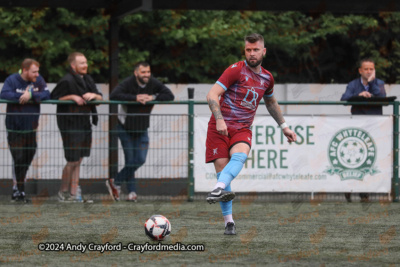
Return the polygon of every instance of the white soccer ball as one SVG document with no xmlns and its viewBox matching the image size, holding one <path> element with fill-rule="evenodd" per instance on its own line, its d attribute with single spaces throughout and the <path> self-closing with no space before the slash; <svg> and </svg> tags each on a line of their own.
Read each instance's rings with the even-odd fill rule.
<svg viewBox="0 0 400 267">
<path fill-rule="evenodd" d="M 169 221 L 165 216 L 161 215 L 152 215 L 146 222 L 144 226 L 145 228 L 145 232 L 148 237 L 153 240 L 158 240 L 160 241 L 165 239 L 171 232 L 171 225 Z"/>
</svg>

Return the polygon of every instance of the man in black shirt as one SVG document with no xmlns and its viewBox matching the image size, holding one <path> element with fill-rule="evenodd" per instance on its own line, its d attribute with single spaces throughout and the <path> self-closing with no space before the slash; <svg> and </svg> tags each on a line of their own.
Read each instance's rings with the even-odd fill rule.
<svg viewBox="0 0 400 267">
<path fill-rule="evenodd" d="M 87 73 L 88 66 L 86 57 L 81 53 L 75 52 L 69 55 L 68 60 L 70 67 L 69 71 L 58 83 L 51 94 L 52 99 L 65 100 L 73 100 L 77 105 L 57 104 L 57 124 L 59 128 L 63 142 L 64 153 L 67 163 L 62 172 L 62 183 L 58 196 L 60 201 L 80 201 L 78 192 L 80 167 L 83 157 L 90 157 L 90 152 L 92 136 L 91 124 L 97 125 L 97 114 L 95 105 L 86 105 L 88 101 L 97 100 L 102 100 L 102 95 L 98 90 L 93 80 Z M 92 124 L 89 116 L 92 115 Z"/>
<path fill-rule="evenodd" d="M 114 181 L 116 190 L 115 191 L 111 182 L 107 180 L 107 186 L 112 196 L 119 201 L 120 190 L 122 182 L 126 181 L 129 194 L 127 200 L 135 202 L 137 198 L 135 180 L 135 171 L 145 163 L 149 144 L 148 129 L 150 122 L 150 114 L 153 108 L 154 104 L 146 104 L 150 101 L 170 101 L 174 100 L 174 96 L 168 88 L 151 75 L 150 65 L 145 62 L 139 62 L 134 69 L 134 74 L 121 82 L 111 93 L 110 100 L 132 101 L 136 101 L 143 105 L 121 105 L 119 111 L 118 128 L 118 134 L 124 151 L 125 161 L 125 166 L 118 174 Z"/>
</svg>

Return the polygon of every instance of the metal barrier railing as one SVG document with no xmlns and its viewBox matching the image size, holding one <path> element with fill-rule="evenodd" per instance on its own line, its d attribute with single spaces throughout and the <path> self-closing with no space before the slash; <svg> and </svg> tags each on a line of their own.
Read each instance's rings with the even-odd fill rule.
<svg viewBox="0 0 400 267">
<path fill-rule="evenodd" d="M 136 184 L 139 190 L 150 192 L 152 188 L 155 195 L 159 194 L 157 190 L 167 183 L 173 189 L 175 184 L 185 183 L 179 187 L 185 187 L 184 194 L 188 194 L 188 138 L 188 114 L 150 114 L 151 122 L 148 129 L 149 137 L 149 147 L 145 163 L 135 172 L 137 180 Z M 31 164 L 25 167 L 29 167 L 27 175 L 27 183 L 46 183 L 51 190 L 50 195 L 55 195 L 58 190 L 63 169 L 66 165 L 65 152 L 69 145 L 63 144 L 62 134 L 86 134 L 87 130 L 75 126 L 71 128 L 67 126 L 61 131 L 57 125 L 57 116 L 88 116 L 88 114 L 56 114 L 54 105 L 47 104 L 71 104 L 71 101 L 58 101 L 50 100 L 42 102 L 39 124 L 37 131 L 37 145 L 35 157 Z M 97 114 L 99 121 L 96 127 L 92 126 L 92 139 L 90 156 L 83 159 L 80 171 L 80 185 L 93 188 L 96 183 L 101 183 L 104 190 L 104 179 L 115 178 L 117 174 L 124 166 L 124 151 L 119 141 L 118 135 L 119 131 L 117 127 L 109 129 L 110 121 L 117 118 L 119 114 L 101 113 L 102 108 Z M 31 116 L 35 114 L 13 113 L 4 113 L 5 109 L 0 115 L 0 166 L 3 170 L 0 174 L 0 193 L 7 186 L 7 196 L 11 190 L 9 181 L 7 185 L 3 181 L 10 180 L 14 175 L 14 166 L 7 139 L 8 133 L 5 126 L 5 118 Z M 133 136 L 142 131 L 127 130 L 127 134 Z M 78 144 L 70 149 L 77 151 L 84 150 Z M 111 101 L 99 101 L 92 104 L 110 104 Z M 147 116 L 143 114 L 128 114 L 125 116 Z M 136 168 L 135 163 L 126 163 L 130 167 Z M 0 100 L 3 105 L 12 101 Z M 35 149 L 28 147 L 15 149 Z M 25 163 L 18 164 L 23 168 Z M 124 102 L 114 102 L 115 104 Z M 181 192 L 171 194 L 181 194 Z M 40 188 L 34 191 L 40 191 Z"/>
<path fill-rule="evenodd" d="M 194 162 L 193 158 L 194 152 L 194 105 L 207 105 L 206 101 L 190 101 L 149 102 L 149 104 L 178 105 L 187 106 L 188 110 L 187 114 L 151 114 L 151 122 L 148 134 L 151 136 L 149 152 L 146 162 L 138 171 L 136 177 L 145 179 L 154 178 L 174 179 L 181 178 L 187 179 L 187 186 L 185 192 L 190 202 L 194 199 Z M 104 179 L 115 176 L 118 171 L 123 167 L 123 154 L 122 149 L 115 146 L 118 142 L 117 132 L 113 131 L 118 114 L 113 113 L 99 114 L 99 125 L 93 129 L 93 136 L 91 156 L 82 161 L 81 179 Z M 40 118 L 40 125 L 38 129 L 38 145 L 36 156 L 28 174 L 28 179 L 47 180 L 55 180 L 61 177 L 62 168 L 65 164 L 64 154 L 60 134 L 56 121 L 56 114 L 43 112 Z M 394 202 L 399 202 L 399 164 L 398 160 L 399 144 L 399 102 L 378 103 L 370 102 L 367 105 L 393 105 L 393 155 L 392 197 Z M 0 116 L 0 165 L 3 169 L 0 179 L 4 179 L 12 177 L 11 169 L 13 164 L 9 152 L 4 121 L 6 113 L 2 112 Z M 305 101 L 301 102 L 289 101 L 281 101 L 279 105 L 349 105 L 349 102 L 321 102 Z M 94 101 L 89 104 L 98 105 L 115 105 L 120 104 L 139 105 L 135 102 L 121 101 Z M 65 104 L 75 104 L 71 101 L 46 100 L 42 102 L 42 110 L 44 105 Z M 0 99 L 0 104 L 15 103 L 17 102 Z M 362 102 L 351 102 L 351 105 L 366 105 Z"/>
</svg>

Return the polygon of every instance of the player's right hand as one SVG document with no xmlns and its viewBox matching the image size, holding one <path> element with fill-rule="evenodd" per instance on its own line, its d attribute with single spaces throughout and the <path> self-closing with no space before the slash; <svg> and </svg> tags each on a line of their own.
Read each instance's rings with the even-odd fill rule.
<svg viewBox="0 0 400 267">
<path fill-rule="evenodd" d="M 296 133 L 289 128 L 290 127 L 287 127 L 282 130 L 284 135 L 287 137 L 287 141 L 290 143 L 295 142 L 297 141 L 297 137 Z"/>
<path fill-rule="evenodd" d="M 216 129 L 218 132 L 220 134 L 224 136 L 228 136 L 228 131 L 225 121 L 222 119 L 217 119 L 216 122 Z"/>
</svg>

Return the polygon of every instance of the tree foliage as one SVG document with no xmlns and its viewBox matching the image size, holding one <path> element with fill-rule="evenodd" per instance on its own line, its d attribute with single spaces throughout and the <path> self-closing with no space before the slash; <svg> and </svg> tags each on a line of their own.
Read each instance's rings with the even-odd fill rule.
<svg viewBox="0 0 400 267">
<path fill-rule="evenodd" d="M 137 57 L 151 62 L 157 74 L 166 78 L 171 82 L 214 82 L 230 64 L 243 59 L 243 37 L 249 33 L 258 32 L 264 36 L 268 51 L 263 66 L 272 72 L 279 83 L 346 83 L 358 76 L 358 63 L 361 58 L 370 57 L 376 61 L 377 75 L 389 83 L 396 83 L 400 81 L 400 74 L 395 66 L 399 66 L 399 56 L 400 50 L 398 38 L 400 13 L 384 13 L 373 15 L 334 15 L 326 13 L 315 16 L 298 12 L 282 12 L 196 11 L 157 11 L 149 13 L 138 13 L 124 18 L 121 22 L 123 44 L 134 44 Z M 132 56 L 124 56 L 131 50 L 127 46 L 121 48 L 121 64 L 128 67 Z"/>
<path fill-rule="evenodd" d="M 358 61 L 362 58 L 369 57 L 376 61 L 377 76 L 387 83 L 400 83 L 400 46 L 398 37 L 400 33 L 400 13 L 384 13 L 364 15 L 357 14 L 337 15 L 326 13 L 316 15 L 297 12 L 214 11 L 174 10 L 161 10 L 149 12 L 140 12 L 127 16 L 120 20 L 119 67 L 120 79 L 132 74 L 134 64 L 140 61 L 147 61 L 151 64 L 153 73 L 166 82 L 175 83 L 205 83 L 214 82 L 229 65 L 244 58 L 243 54 L 244 36 L 252 32 L 258 32 L 264 36 L 267 49 L 267 55 L 263 63 L 264 67 L 272 72 L 277 83 L 346 83 L 358 76 Z M 0 75 L 3 80 L 11 73 L 16 71 L 24 57 L 35 57 L 41 64 L 41 73 L 50 82 L 55 82 L 64 74 L 66 66 L 65 61 L 68 53 L 77 50 L 86 54 L 90 64 L 90 72 L 98 82 L 108 82 L 109 71 L 108 64 L 108 18 L 102 10 L 74 10 L 41 8 L 37 9 L 9 8 L 0 10 L 0 47 L 3 52 L 0 56 Z"/>
<path fill-rule="evenodd" d="M 4 52 L 0 54 L 0 76 L 3 81 L 10 74 L 16 72 L 20 68 L 20 64 L 24 58 L 29 57 L 33 58 L 39 61 L 41 65 L 40 72 L 48 82 L 57 82 L 65 73 L 68 66 L 66 62 L 69 53 L 76 51 L 80 51 L 86 54 L 90 65 L 90 69 L 91 73 L 98 76 L 103 75 L 107 77 L 108 69 L 108 41 L 106 36 L 108 28 L 108 17 L 103 15 L 101 11 L 91 10 L 87 10 L 83 12 L 71 11 L 61 8 L 54 9 L 46 8 L 33 9 L 23 8 L 0 8 L 0 49 Z"/>
</svg>

